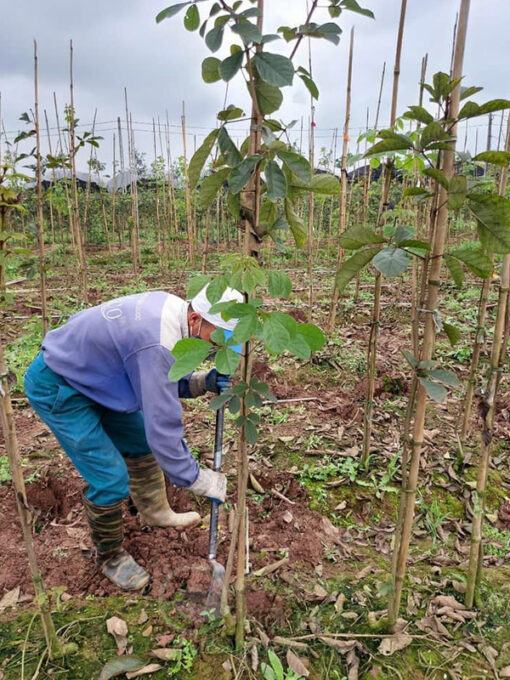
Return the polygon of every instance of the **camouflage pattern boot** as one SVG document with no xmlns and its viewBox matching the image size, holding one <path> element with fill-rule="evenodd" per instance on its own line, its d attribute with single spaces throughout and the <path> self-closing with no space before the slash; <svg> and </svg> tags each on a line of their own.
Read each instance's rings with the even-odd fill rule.
<svg viewBox="0 0 510 680">
<path fill-rule="evenodd" d="M 176 513 L 170 507 L 167 497 L 164 475 L 152 453 L 142 457 L 125 459 L 128 468 L 130 480 L 130 495 L 139 513 L 142 525 L 154 527 L 171 527 L 181 530 L 187 529 L 201 522 L 201 516 L 196 512 Z"/>
<path fill-rule="evenodd" d="M 86 514 L 91 530 L 91 536 L 97 552 L 97 562 L 103 574 L 118 587 L 124 590 L 142 590 L 149 582 L 150 576 L 122 546 L 123 542 L 123 528 L 122 501 L 109 506 L 98 506 L 84 498 L 84 503 Z"/>
</svg>

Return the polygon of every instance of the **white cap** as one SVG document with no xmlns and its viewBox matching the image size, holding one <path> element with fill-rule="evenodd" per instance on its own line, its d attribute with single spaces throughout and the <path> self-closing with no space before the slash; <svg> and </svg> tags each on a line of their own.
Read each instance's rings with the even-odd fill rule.
<svg viewBox="0 0 510 680">
<path fill-rule="evenodd" d="M 232 319 L 227 321 L 223 319 L 220 313 L 212 314 L 210 312 L 212 305 L 205 294 L 209 284 L 202 288 L 200 292 L 191 300 L 192 309 L 203 317 L 204 319 L 218 328 L 229 331 L 233 331 L 238 323 L 238 319 Z M 235 301 L 240 303 L 244 303 L 244 297 L 240 292 L 232 288 L 227 288 L 218 302 L 222 302 Z"/>
</svg>

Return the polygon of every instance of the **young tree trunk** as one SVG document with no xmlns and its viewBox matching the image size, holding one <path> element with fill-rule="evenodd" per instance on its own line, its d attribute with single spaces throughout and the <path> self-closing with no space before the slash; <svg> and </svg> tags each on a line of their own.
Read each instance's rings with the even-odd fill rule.
<svg viewBox="0 0 510 680">
<path fill-rule="evenodd" d="M 389 623 L 394 626 L 397 619 L 401 601 L 403 584 L 406 573 L 407 559 L 414 518 L 415 501 L 423 442 L 427 396 L 424 388 L 420 383 L 417 388 L 416 404 L 414 414 L 412 441 L 412 450 L 406 489 L 404 515 L 400 539 L 397 546 L 396 569 L 388 611 Z M 441 186 L 436 231 L 432 248 L 425 307 L 425 326 L 421 356 L 421 360 L 432 360 L 435 342 L 434 313 L 437 307 L 441 269 L 448 228 L 448 191 Z M 447 114 L 449 118 L 456 119 L 459 111 L 460 91 L 460 79 L 462 75 L 463 61 L 470 4 L 470 0 L 461 0 L 453 70 L 453 79 L 459 79 L 459 83 L 452 92 Z M 455 142 L 452 142 L 450 150 L 443 151 L 442 170 L 449 181 L 454 173 Z M 456 135 L 455 125 L 452 131 L 452 138 Z"/>
<path fill-rule="evenodd" d="M 55 226 L 53 208 L 53 199 L 51 191 L 49 193 L 49 198 L 48 202 L 49 206 L 50 222 L 51 234 L 52 246 L 55 246 Z M 47 138 L 48 148 L 50 155 L 53 155 L 52 148 L 50 131 L 49 126 L 48 117 L 46 109 L 44 109 L 45 125 Z M 52 173 L 52 178 L 53 186 L 55 183 L 55 172 L 53 168 Z"/>
<path fill-rule="evenodd" d="M 36 597 L 35 602 L 38 608 L 45 637 L 49 658 L 53 659 L 61 655 L 61 646 L 52 620 L 49 602 L 37 561 L 31 527 L 32 519 L 26 496 L 25 485 L 20 460 L 12 405 L 9 393 L 8 373 L 5 361 L 2 339 L 0 339 L 0 420 L 5 442 L 6 451 L 9 461 L 19 517 L 32 580 Z"/>
<path fill-rule="evenodd" d="M 36 223 L 38 244 L 39 264 L 39 279 L 41 306 L 41 316 L 44 336 L 48 330 L 49 322 L 47 307 L 46 282 L 46 264 L 45 259 L 44 226 L 42 185 L 41 141 L 40 131 L 39 108 L 38 77 L 38 64 L 37 43 L 34 39 L 34 123 L 36 134 Z"/>
<path fill-rule="evenodd" d="M 380 304 L 382 285 L 382 275 L 377 271 L 375 278 L 373 307 L 367 354 L 367 386 L 364 416 L 364 432 L 362 458 L 363 465 L 367 468 L 369 463 L 369 456 L 372 434 L 372 423 L 373 405 L 375 390 L 377 349 L 380 325 Z M 390 121 L 390 127 L 394 127 L 396 118 L 401 55 L 405 20 L 407 5 L 407 0 L 402 0 L 398 31 L 394 69 Z M 384 167 L 383 183 L 378 220 L 378 229 L 382 231 L 384 220 L 384 213 L 387 209 L 392 177 L 393 163 L 387 162 Z"/>
<path fill-rule="evenodd" d="M 503 256 L 501 272 L 498 304 L 488 374 L 485 387 L 480 405 L 480 412 L 482 419 L 481 446 L 481 454 L 478 469 L 477 485 L 474 500 L 469 564 L 467 578 L 466 605 L 471 608 L 474 603 L 478 588 L 482 567 L 482 530 L 485 512 L 486 489 L 491 455 L 496 399 L 505 353 L 510 281 L 510 253 Z M 499 194 L 504 195 L 506 187 L 509 166 L 505 166 L 501 172 L 499 187 Z M 509 122 L 506 141 L 506 151 L 510 150 L 510 119 Z"/>
<path fill-rule="evenodd" d="M 343 133 L 343 144 L 342 148 L 339 205 L 339 237 L 341 237 L 346 228 L 346 219 L 347 215 L 346 211 L 348 182 L 347 171 L 347 161 L 349 145 L 349 134 L 352 84 L 353 49 L 354 39 L 354 28 L 351 28 L 350 40 L 347 82 L 345 115 Z M 339 296 L 338 289 L 336 282 L 343 259 L 344 253 L 343 247 L 339 245 L 333 291 L 332 299 L 330 304 L 329 319 L 328 327 L 331 333 L 334 330 Z"/>
<path fill-rule="evenodd" d="M 89 242 L 90 236 L 90 230 L 88 222 L 91 194 L 92 172 L 92 163 L 94 156 L 94 148 L 91 144 L 90 149 L 88 168 L 87 181 L 85 196 L 85 201 L 83 219 L 86 241 Z M 95 132 L 97 113 L 97 107 L 94 112 L 92 127 L 92 134 L 94 137 Z"/>
<path fill-rule="evenodd" d="M 189 182 L 187 155 L 187 142 L 186 123 L 185 102 L 182 102 L 182 109 L 181 124 L 182 130 L 183 152 L 184 165 L 185 197 L 188 244 L 188 255 L 189 265 L 193 267 L 195 252 L 195 246 L 194 239 L 195 239 L 192 210 L 191 193 Z"/>
</svg>

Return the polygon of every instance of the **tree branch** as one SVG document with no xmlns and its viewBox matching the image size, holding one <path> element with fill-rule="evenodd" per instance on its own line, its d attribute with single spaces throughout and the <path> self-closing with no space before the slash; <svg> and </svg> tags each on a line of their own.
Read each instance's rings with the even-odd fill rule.
<svg viewBox="0 0 510 680">
<path fill-rule="evenodd" d="M 319 0 L 313 0 L 313 2 L 305 22 L 305 26 L 309 23 L 312 16 L 314 12 L 317 7 Z M 292 60 L 296 53 L 305 34 L 300 34 L 289 58 Z"/>
</svg>

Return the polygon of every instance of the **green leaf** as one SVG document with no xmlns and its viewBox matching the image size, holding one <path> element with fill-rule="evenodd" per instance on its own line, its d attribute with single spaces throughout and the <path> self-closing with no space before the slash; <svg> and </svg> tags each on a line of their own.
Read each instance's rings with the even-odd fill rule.
<svg viewBox="0 0 510 680">
<path fill-rule="evenodd" d="M 215 365 L 218 371 L 223 374 L 229 376 L 234 374 L 240 362 L 241 358 L 240 354 L 229 348 L 220 348 L 216 354 Z"/>
<path fill-rule="evenodd" d="M 268 649 L 268 656 L 270 663 L 276 674 L 276 680 L 284 680 L 284 675 L 285 675 L 283 667 L 281 662 L 277 655 L 270 649 Z"/>
<path fill-rule="evenodd" d="M 453 140 L 450 134 L 446 132 L 438 121 L 433 121 L 427 125 L 421 130 L 420 139 L 420 149 L 428 149 L 433 142 L 444 142 Z"/>
<path fill-rule="evenodd" d="M 187 300 L 191 299 L 197 295 L 210 281 L 210 277 L 203 275 L 194 275 L 188 282 L 186 292 Z"/>
<path fill-rule="evenodd" d="M 436 168 L 425 168 L 422 173 L 432 178 L 447 190 L 449 186 L 449 183 L 443 171 Z"/>
<path fill-rule="evenodd" d="M 219 133 L 219 129 L 215 129 L 207 136 L 201 146 L 197 150 L 190 161 L 188 171 L 189 184 L 191 189 L 195 188 L 197 184 L 204 166 L 213 148 Z"/>
<path fill-rule="evenodd" d="M 228 390 L 223 392 L 212 399 L 209 403 L 209 407 L 213 410 L 219 410 L 223 406 L 227 404 L 232 398 L 232 391 Z"/>
<path fill-rule="evenodd" d="M 222 275 L 212 280 L 209 285 L 206 292 L 206 296 L 208 301 L 213 305 L 218 302 L 219 302 L 225 291 L 228 286 L 228 279 L 226 275 Z"/>
<path fill-rule="evenodd" d="M 430 123 L 434 120 L 433 116 L 422 106 L 410 106 L 409 111 L 403 114 L 403 117 L 407 119 L 416 120 L 426 125 Z"/>
<path fill-rule="evenodd" d="M 419 363 L 418 359 L 412 354 L 408 351 L 406 350 L 402 350 L 402 353 L 409 364 L 413 369 L 416 369 Z"/>
<path fill-rule="evenodd" d="M 241 20 L 231 27 L 232 31 L 240 36 L 246 46 L 251 43 L 259 44 L 262 40 L 262 35 L 260 31 L 256 25 L 246 20 Z"/>
<path fill-rule="evenodd" d="M 410 263 L 410 257 L 402 248 L 388 247 L 379 251 L 373 259 L 373 266 L 380 272 L 387 277 L 394 277 L 398 276 L 404 272 Z"/>
<path fill-rule="evenodd" d="M 247 443 L 251 444 L 255 444 L 257 440 L 257 429 L 255 424 L 253 420 L 247 418 L 244 424 L 245 432 Z"/>
<path fill-rule="evenodd" d="M 456 287 L 460 289 L 464 282 L 464 272 L 462 267 L 459 261 L 452 256 L 446 255 L 444 259 Z"/>
<path fill-rule="evenodd" d="M 220 24 L 211 29 L 206 35 L 205 38 L 206 45 L 213 53 L 219 50 L 222 44 L 224 32 L 224 26 Z"/>
<path fill-rule="evenodd" d="M 300 78 L 305 85 L 311 96 L 315 99 L 319 99 L 319 91 L 317 86 L 313 79 L 309 76 L 301 73 L 298 73 Z"/>
<path fill-rule="evenodd" d="M 491 277 L 493 272 L 493 263 L 491 258 L 479 248 L 473 248 L 469 246 L 464 246 L 452 250 L 448 255 L 464 263 L 466 266 L 474 275 L 483 279 L 487 279 Z"/>
<path fill-rule="evenodd" d="M 336 278 L 335 286 L 339 294 L 341 294 L 349 283 L 376 255 L 379 251 L 379 248 L 375 247 L 371 247 L 359 251 L 343 262 Z"/>
<path fill-rule="evenodd" d="M 230 176 L 229 185 L 230 191 L 235 194 L 241 192 L 248 183 L 256 166 L 261 159 L 260 154 L 255 156 L 250 156 L 246 158 L 233 169 Z"/>
<path fill-rule="evenodd" d="M 196 4 L 192 4 L 188 9 L 185 16 L 184 20 L 184 24 L 185 28 L 189 31 L 195 31 L 199 28 L 200 24 L 200 16 L 198 8 Z"/>
<path fill-rule="evenodd" d="M 287 346 L 287 350 L 299 358 L 304 360 L 308 360 L 311 355 L 311 350 L 304 336 L 297 333 L 290 338 Z"/>
<path fill-rule="evenodd" d="M 193 371 L 207 358 L 212 347 L 210 343 L 198 338 L 185 338 L 177 342 L 171 352 L 176 361 L 171 367 L 169 372 L 168 377 L 171 382 L 176 382 L 189 373 Z"/>
<path fill-rule="evenodd" d="M 437 381 L 449 386 L 457 388 L 461 387 L 461 383 L 457 376 L 451 371 L 443 369 L 435 369 L 430 371 L 430 377 Z"/>
<path fill-rule="evenodd" d="M 480 106 L 480 115 L 484 115 L 490 113 L 498 111 L 505 110 L 510 108 L 510 100 L 504 99 L 495 99 L 489 101 L 485 103 Z"/>
<path fill-rule="evenodd" d="M 490 151 L 485 151 L 478 154 L 473 158 L 474 161 L 478 161 L 490 163 L 498 165 L 505 166 L 510 164 L 510 152 L 506 151 L 488 150 Z"/>
<path fill-rule="evenodd" d="M 277 154 L 284 164 L 288 167 L 291 172 L 304 182 L 308 184 L 311 180 L 311 167 L 309 161 L 300 154 L 293 151 L 283 150 L 278 150 Z"/>
<path fill-rule="evenodd" d="M 375 18 L 374 14 L 371 10 L 367 9 L 361 7 L 357 1 L 358 0 L 342 0 L 341 6 L 345 9 L 362 15 L 371 18 Z"/>
<path fill-rule="evenodd" d="M 255 313 L 241 317 L 238 321 L 232 336 L 233 341 L 240 344 L 244 343 L 250 339 L 256 332 L 260 328 L 260 324 Z"/>
<path fill-rule="evenodd" d="M 467 87 L 461 87 L 461 91 L 460 100 L 463 100 L 474 95 L 483 90 L 483 87 L 471 86 Z"/>
<path fill-rule="evenodd" d="M 313 324 L 307 323 L 300 323 L 297 327 L 297 333 L 303 336 L 309 347 L 312 352 L 320 350 L 326 344 L 326 337 L 320 328 Z"/>
<path fill-rule="evenodd" d="M 240 198 L 239 194 L 234 194 L 229 191 L 227 194 L 227 206 L 229 211 L 231 215 L 235 220 L 239 220 L 241 208 L 240 203 Z"/>
<path fill-rule="evenodd" d="M 175 15 L 185 7 L 191 4 L 189 2 L 183 2 L 170 6 L 158 13 L 156 17 L 156 22 L 159 23 L 165 19 L 170 18 Z"/>
<path fill-rule="evenodd" d="M 283 101 L 283 95 L 280 89 L 272 86 L 262 80 L 258 79 L 255 86 L 258 106 L 262 114 L 269 115 L 273 113 L 279 109 Z"/>
<path fill-rule="evenodd" d="M 227 130 L 223 125 L 220 129 L 218 136 L 218 143 L 221 153 L 224 157 L 226 162 L 230 167 L 234 167 L 240 164 L 242 159 L 241 153 L 240 153 L 232 139 L 231 139 Z"/>
<path fill-rule="evenodd" d="M 385 153 L 395 151 L 402 151 L 413 148 L 413 143 L 407 136 L 395 133 L 392 133 L 373 146 L 365 153 L 365 158 L 375 154 Z"/>
<path fill-rule="evenodd" d="M 428 396 L 434 401 L 438 403 L 442 403 L 446 400 L 447 396 L 447 390 L 442 384 L 434 382 L 425 378 L 420 377 L 419 380 L 421 384 L 425 390 Z"/>
<path fill-rule="evenodd" d="M 207 83 L 213 83 L 219 81 L 221 78 L 220 72 L 219 70 L 221 62 L 218 58 L 214 57 L 207 57 L 202 63 L 202 76 L 203 80 Z"/>
<path fill-rule="evenodd" d="M 457 326 L 447 323 L 443 323 L 443 329 L 447 336 L 452 347 L 456 345 L 460 339 L 461 333 Z"/>
<path fill-rule="evenodd" d="M 280 199 L 284 199 L 287 194 L 287 181 L 282 171 L 276 162 L 271 160 L 267 162 L 265 173 L 265 177 L 267 189 L 267 196 L 271 202 L 275 202 Z"/>
<path fill-rule="evenodd" d="M 289 200 L 285 200 L 285 213 L 287 221 L 297 247 L 302 248 L 306 245 L 307 239 L 307 233 L 305 229 L 304 222 L 294 210 L 292 204 Z"/>
<path fill-rule="evenodd" d="M 290 334 L 286 327 L 282 324 L 281 320 L 276 317 L 275 314 L 271 314 L 265 321 L 262 328 L 262 338 L 267 349 L 272 353 L 279 354 L 285 351 L 290 340 Z"/>
<path fill-rule="evenodd" d="M 339 240 L 340 245 L 347 250 L 356 250 L 365 245 L 381 243 L 385 242 L 387 240 L 380 234 L 376 233 L 368 227 L 361 225 L 354 225 L 344 231 Z"/>
<path fill-rule="evenodd" d="M 321 173 L 313 176 L 310 189 L 313 193 L 320 195 L 330 195 L 335 196 L 338 194 L 340 185 L 338 178 L 334 175 L 326 173 Z"/>
<path fill-rule="evenodd" d="M 199 189 L 198 202 L 201 209 L 206 210 L 213 202 L 221 188 L 227 180 L 231 172 L 230 168 L 222 168 L 216 172 L 205 177 L 202 181 Z"/>
<path fill-rule="evenodd" d="M 142 660 L 135 656 L 129 655 L 123 655 L 125 656 L 116 657 L 107 662 L 102 668 L 98 680 L 110 680 L 121 675 L 124 675 L 129 672 L 133 672 L 138 670 L 145 666 L 147 662 Z"/>
<path fill-rule="evenodd" d="M 292 290 L 292 283 L 288 275 L 284 272 L 273 270 L 268 271 L 268 288 L 269 292 L 272 297 L 288 298 Z"/>
<path fill-rule="evenodd" d="M 222 61 L 219 69 L 221 78 L 227 82 L 231 80 L 240 70 L 243 62 L 244 52 L 236 52 Z"/>
<path fill-rule="evenodd" d="M 510 252 L 510 200 L 502 196 L 469 194 L 469 206 L 478 221 L 478 231 L 482 245 L 490 252 L 501 254 L 505 254 Z"/>
<path fill-rule="evenodd" d="M 333 44 L 338 45 L 340 41 L 340 34 L 342 33 L 342 29 L 334 22 L 328 22 L 316 27 L 316 28 L 310 32 L 311 37 L 319 37 L 325 39 Z"/>
<path fill-rule="evenodd" d="M 294 67 L 291 60 L 284 56 L 267 52 L 258 52 L 253 59 L 253 63 L 261 79 L 268 84 L 275 87 L 291 86 L 293 82 L 294 72 Z"/>
<path fill-rule="evenodd" d="M 462 175 L 454 175 L 449 182 L 448 195 L 448 208 L 452 210 L 459 210 L 464 204 L 467 192 L 467 178 Z"/>
</svg>

